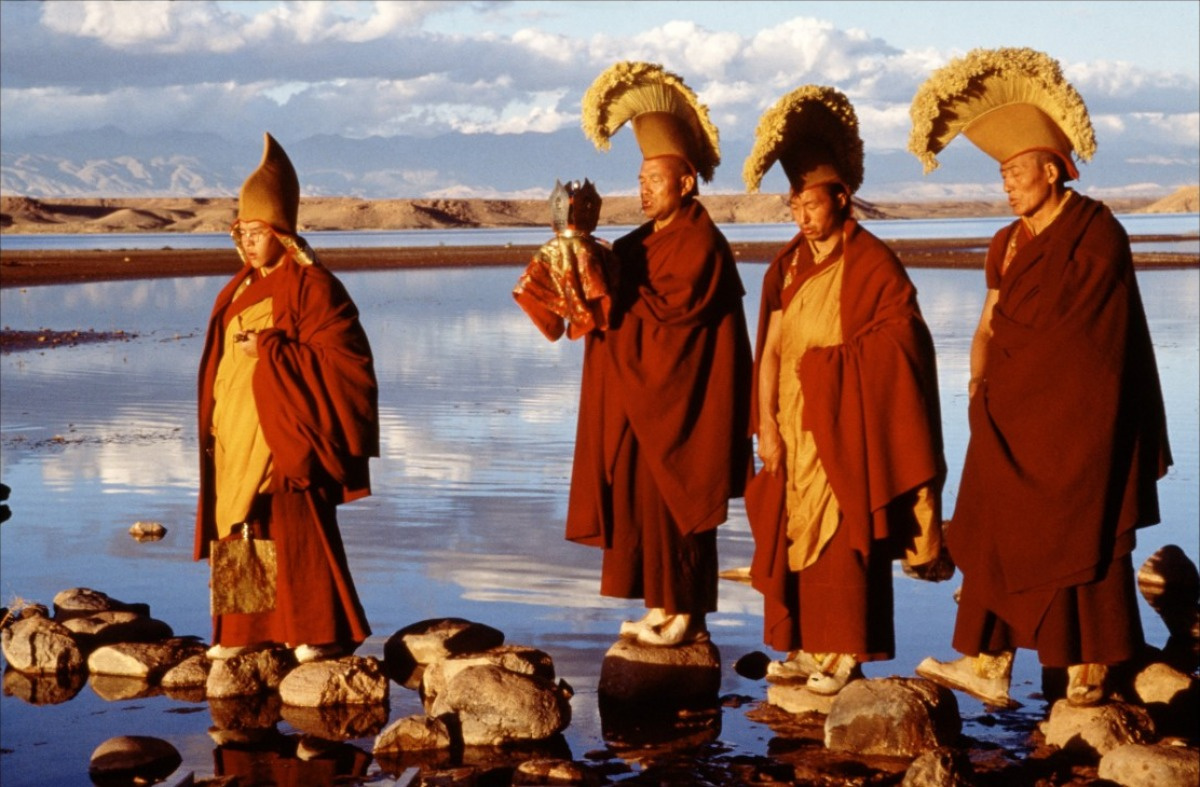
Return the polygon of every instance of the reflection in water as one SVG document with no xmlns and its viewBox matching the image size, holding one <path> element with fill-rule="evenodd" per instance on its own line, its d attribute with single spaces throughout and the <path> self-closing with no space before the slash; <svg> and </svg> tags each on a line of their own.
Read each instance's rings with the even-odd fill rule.
<svg viewBox="0 0 1200 787">
<path fill-rule="evenodd" d="M 547 342 L 510 298 L 519 268 L 345 274 L 375 351 L 381 391 L 382 457 L 372 463 L 374 496 L 343 507 L 339 515 L 354 577 L 376 635 L 358 652 L 379 657 L 389 634 L 418 620 L 452 616 L 478 620 L 505 631 L 509 643 L 533 645 L 553 655 L 557 673 L 574 687 L 573 720 L 563 743 L 577 757 L 606 745 L 596 691 L 600 665 L 621 620 L 639 612 L 627 603 L 598 596 L 599 556 L 562 539 L 582 354 L 581 342 Z M 198 442 L 194 398 L 203 324 L 222 277 L 0 290 L 0 307 L 7 327 L 136 331 L 135 341 L 0 356 L 1 481 L 11 486 L 12 519 L 0 526 L 0 604 L 17 598 L 47 602 L 64 587 L 88 586 L 131 601 L 144 601 L 180 635 L 209 636 L 207 566 L 191 561 Z M 203 714 L 174 713 L 182 700 L 165 695 L 106 701 L 73 685 L 45 684 L 6 675 L 0 729 L 7 753 L 0 760 L 0 782 L 86 784 L 86 760 L 95 744 L 115 734 L 150 734 L 170 740 L 198 776 L 214 772 L 213 745 Z M 1135 564 L 1166 543 L 1178 543 L 1196 561 L 1196 550 L 1200 273 L 1186 270 L 1139 273 L 1165 390 L 1176 465 L 1162 485 L 1164 525 L 1141 532 Z M 982 271 L 917 270 L 912 273 L 937 346 L 949 472 L 945 505 L 952 512 L 966 443 L 967 352 L 985 292 Z M 870 675 L 908 674 L 924 655 L 949 656 L 956 580 L 932 586 L 900 577 L 896 585 L 897 658 Z M 726 581 L 710 625 L 727 664 L 761 646 L 761 598 L 745 584 Z M 735 753 L 760 753 L 767 730 L 728 707 L 719 716 L 717 737 Z M 753 545 L 740 504 L 719 534 L 722 570 L 749 564 Z M 1018 655 L 1014 685 L 1017 696 L 1037 692 L 1041 674 L 1032 654 Z M 749 323 L 755 325 L 763 265 L 741 265 Z M 762 697 L 764 685 L 724 670 L 721 693 Z M 169 532 L 161 541 L 138 543 L 127 532 L 137 520 L 162 522 Z M 393 690 L 388 719 L 422 712 L 414 691 Z M 1163 645 L 1167 633 L 1155 613 L 1141 606 L 1150 642 Z M 335 720 L 326 738 L 370 728 Z M 310 727 L 277 715 L 264 726 Z M 982 715 L 982 707 L 961 697 L 964 714 Z M 967 725 L 976 738 L 1003 734 Z M 369 735 L 350 746 L 370 751 Z M 299 749 L 290 739 L 279 756 Z"/>
</svg>

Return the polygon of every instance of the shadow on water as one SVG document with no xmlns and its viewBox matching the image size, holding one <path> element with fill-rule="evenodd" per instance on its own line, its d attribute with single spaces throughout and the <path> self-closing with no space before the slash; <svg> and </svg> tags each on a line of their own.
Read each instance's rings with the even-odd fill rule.
<svg viewBox="0 0 1200 787">
<path fill-rule="evenodd" d="M 435 617 L 461 617 L 495 626 L 513 643 L 538 647 L 553 656 L 557 675 L 573 686 L 572 723 L 551 750 L 606 770 L 614 779 L 668 777 L 684 760 L 752 770 L 776 752 L 817 752 L 804 730 L 778 730 L 759 714 L 766 684 L 736 675 L 731 664 L 761 646 L 761 599 L 747 584 L 725 580 L 710 626 L 723 658 L 719 706 L 682 719 L 639 719 L 632 727 L 602 711 L 596 690 L 601 666 L 621 620 L 641 613 L 631 605 L 598 596 L 599 554 L 562 539 L 580 376 L 581 343 L 548 343 L 511 300 L 515 268 L 346 274 L 375 351 L 381 384 L 382 457 L 372 463 L 374 496 L 343 507 L 340 518 L 353 574 L 375 633 L 358 652 L 382 658 L 386 637 L 411 623 Z M 136 340 L 2 355 L 0 480 L 11 487 L 12 518 L 0 528 L 0 601 L 49 602 L 62 588 L 91 587 L 126 601 L 144 601 L 180 635 L 209 636 L 207 566 L 190 560 L 197 484 L 195 378 L 204 323 L 221 278 L 193 278 L 11 289 L 0 292 L 7 328 L 124 330 Z M 87 761 L 96 746 L 114 735 L 151 735 L 168 740 L 181 752 L 185 768 L 205 777 L 242 768 L 256 774 L 305 771 L 305 783 L 329 783 L 335 775 L 367 780 L 409 765 L 371 759 L 373 735 L 386 722 L 423 712 L 416 693 L 394 684 L 384 718 L 377 710 L 343 718 L 267 706 L 229 709 L 196 698 L 110 682 L 31 678 L 8 672 L 0 704 L 0 780 L 5 784 L 88 784 Z M 1167 543 L 1178 543 L 1196 560 L 1199 273 L 1183 270 L 1139 273 L 1166 395 L 1176 465 L 1161 486 L 1164 524 L 1141 533 L 1134 565 Z M 949 476 L 944 507 L 952 512 L 966 440 L 967 353 L 984 295 L 982 271 L 914 270 L 922 307 L 937 343 Z M 867 666 L 868 676 L 907 675 L 925 655 L 949 656 L 957 580 L 935 585 L 909 580 L 896 570 L 897 659 Z M 994 746 L 1020 751 L 1043 708 L 1036 658 L 1020 653 L 1013 684 L 1025 710 L 997 716 L 960 694 L 965 734 Z M 722 570 L 749 565 L 753 544 L 739 503 L 719 535 Z M 754 326 L 763 265 L 743 264 L 748 320 Z M 136 520 L 164 523 L 164 539 L 139 543 L 127 531 Z M 1148 640 L 1161 645 L 1167 634 L 1158 617 L 1142 604 Z"/>
</svg>

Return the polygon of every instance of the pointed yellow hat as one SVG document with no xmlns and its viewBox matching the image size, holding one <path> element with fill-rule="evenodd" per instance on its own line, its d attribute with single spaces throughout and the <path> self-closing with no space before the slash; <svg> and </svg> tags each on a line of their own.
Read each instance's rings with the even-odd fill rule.
<svg viewBox="0 0 1200 787">
<path fill-rule="evenodd" d="M 297 174 L 285 151 L 268 132 L 265 136 L 263 157 L 259 166 L 246 180 L 240 190 L 238 208 L 238 220 L 243 222 L 252 221 L 263 221 L 279 231 L 289 234 L 296 234 L 299 199 L 299 186 Z"/>
<path fill-rule="evenodd" d="M 939 166 L 936 157 L 960 131 L 981 150 L 1002 164 L 1025 151 L 1040 150 L 1053 152 L 1063 161 L 1070 179 L 1079 177 L 1072 155 L 1088 162 L 1094 153 L 1096 145 L 1091 121 L 1081 95 L 1064 79 L 1059 63 L 1043 53 L 1027 48 L 1004 48 L 991 50 L 977 49 L 937 70 L 917 91 L 909 111 L 913 122 L 908 149 L 922 161 L 926 174 Z"/>
<path fill-rule="evenodd" d="M 851 194 L 857 191 L 863 180 L 864 154 L 856 113 L 845 95 L 833 88 L 806 84 L 785 95 L 761 116 L 756 131 L 754 146 L 743 167 L 743 178 L 748 192 L 757 193 L 763 176 L 775 162 L 779 162 L 795 192 L 830 182 L 841 182 Z"/>
<path fill-rule="evenodd" d="M 648 159 L 663 155 L 674 155 L 685 159 L 705 182 L 710 181 L 720 160 L 718 132 L 709 119 L 707 109 L 680 77 L 664 70 L 660 65 L 622 60 L 603 72 L 586 91 L 582 103 L 582 125 L 585 133 L 600 150 L 609 150 L 611 136 L 629 120 L 644 158 Z"/>
</svg>

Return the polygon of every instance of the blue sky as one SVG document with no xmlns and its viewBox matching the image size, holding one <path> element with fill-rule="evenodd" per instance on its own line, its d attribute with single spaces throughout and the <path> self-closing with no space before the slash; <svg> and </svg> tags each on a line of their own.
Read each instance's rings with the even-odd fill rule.
<svg viewBox="0 0 1200 787">
<path fill-rule="evenodd" d="M 1182 2 L 752 2 L 525 2 L 274 2 L 115 2 L 55 0 L 44 4 L 1 0 L 0 16 L 0 144 L 39 134 L 82 133 L 113 126 L 131 134 L 202 132 L 229 136 L 245 129 L 286 129 L 291 139 L 325 135 L 353 138 L 463 134 L 538 134 L 579 128 L 579 100 L 593 78 L 613 62 L 627 58 L 658 62 L 682 76 L 706 104 L 723 137 L 744 150 L 762 112 L 790 89 L 809 82 L 836 86 L 851 98 L 859 115 L 868 156 L 904 152 L 909 128 L 908 105 L 916 88 L 934 69 L 975 47 L 1030 46 L 1056 57 L 1089 106 L 1099 142 L 1098 158 L 1143 167 L 1129 188 L 1196 182 L 1200 153 L 1200 2 Z M 438 161 L 410 177 L 438 188 Z"/>
</svg>

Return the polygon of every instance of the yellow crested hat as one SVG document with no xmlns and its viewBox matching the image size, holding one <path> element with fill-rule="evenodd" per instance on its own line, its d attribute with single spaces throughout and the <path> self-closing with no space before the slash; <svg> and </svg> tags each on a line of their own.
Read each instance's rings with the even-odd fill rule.
<svg viewBox="0 0 1200 787">
<path fill-rule="evenodd" d="M 748 192 L 757 193 L 764 175 L 777 160 L 787 176 L 793 190 L 797 193 L 813 186 L 834 182 L 842 183 L 850 193 L 856 192 L 863 182 L 864 152 L 855 111 L 845 95 L 833 88 L 807 84 L 786 94 L 761 116 L 756 131 L 754 146 L 743 167 L 743 178 Z"/>
<path fill-rule="evenodd" d="M 585 93 L 582 102 L 582 125 L 585 133 L 600 150 L 609 150 L 611 136 L 629 120 L 644 159 L 673 154 L 685 159 L 705 182 L 710 181 L 720 160 L 718 132 L 709 119 L 707 109 L 680 77 L 663 69 L 660 65 L 641 62 L 623 61 L 615 64 L 598 76 Z"/>
<path fill-rule="evenodd" d="M 257 169 L 246 180 L 240 189 L 237 218 L 239 222 L 258 221 L 265 222 L 277 230 L 289 234 L 296 234 L 299 199 L 299 186 L 297 174 L 285 151 L 268 132 L 265 136 L 263 157 Z"/>
<path fill-rule="evenodd" d="M 1092 125 L 1082 97 L 1064 78 L 1059 63 L 1048 55 L 1028 48 L 1004 48 L 991 50 L 977 49 L 937 70 L 916 92 L 910 110 L 913 124 L 908 149 L 922 161 L 926 174 L 938 167 L 936 156 L 961 132 L 985 153 L 1002 164 L 1025 151 L 1040 150 L 1053 152 L 1063 161 L 1070 179 L 1079 177 L 1072 154 L 1085 162 L 1091 159 L 1096 146 Z"/>
</svg>

